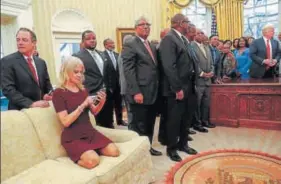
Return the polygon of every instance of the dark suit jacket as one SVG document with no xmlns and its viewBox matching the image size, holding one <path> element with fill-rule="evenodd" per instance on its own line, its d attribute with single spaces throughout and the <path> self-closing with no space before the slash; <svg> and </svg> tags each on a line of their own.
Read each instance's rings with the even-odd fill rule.
<svg viewBox="0 0 281 184">
<path fill-rule="evenodd" d="M 84 84 L 85 86 L 88 90 L 90 95 L 94 94 L 95 93 L 105 86 L 107 89 L 107 91 L 112 91 L 110 78 L 108 77 L 109 67 L 107 63 L 108 62 L 104 62 L 103 73 L 103 76 L 101 73 L 96 62 L 91 55 L 86 49 L 83 49 L 76 53 L 72 55 L 81 59 L 84 65 L 85 69 L 85 79 Z M 105 59 L 101 53 L 102 52 L 96 51 L 102 57 L 103 61 L 105 60 Z"/>
<path fill-rule="evenodd" d="M 266 45 L 262 36 L 261 38 L 254 40 L 252 44 L 250 46 L 250 56 L 253 62 L 250 68 L 250 76 L 256 78 L 260 78 L 264 76 L 266 69 L 266 65 L 265 65 L 262 63 L 263 61 L 266 57 Z M 279 62 L 281 55 L 281 49 L 279 44 L 277 40 L 271 39 L 272 54 L 272 58 L 277 60 L 278 62 L 275 66 L 276 67 L 280 61 Z"/>
<path fill-rule="evenodd" d="M 161 65 L 163 68 L 164 75 L 162 79 L 162 83 L 163 85 L 162 90 L 163 96 L 175 96 L 176 92 L 183 90 L 185 94 L 184 96 L 187 97 L 188 90 L 189 90 L 191 77 L 193 74 L 194 69 L 193 64 L 194 66 L 192 59 L 187 50 L 187 46 L 185 46 L 182 40 L 177 33 L 172 29 L 162 40 L 160 44 L 159 50 L 161 59 Z"/>
<path fill-rule="evenodd" d="M 9 104 L 8 109 L 14 109 L 19 110 L 23 108 L 29 108 L 32 103 L 39 100 L 42 100 L 43 96 L 49 92 L 52 88 L 49 77 L 45 61 L 38 57 L 33 57 L 35 64 L 39 81 L 39 86 L 33 77 L 26 60 L 21 53 L 17 52 L 9 55 L 1 59 L 2 69 L 2 85 L 3 93 L 9 100 Z"/>
<path fill-rule="evenodd" d="M 115 52 L 113 52 L 116 62 L 116 70 L 114 67 L 113 62 L 110 57 L 107 51 L 105 50 L 103 53 L 104 59 L 105 57 L 105 62 L 106 62 L 109 68 L 109 73 L 107 74 L 110 79 L 111 83 L 111 87 L 113 91 L 118 90 L 120 91 L 119 76 L 118 60 L 119 54 Z"/>
<path fill-rule="evenodd" d="M 158 91 L 159 75 L 158 64 L 156 50 L 155 46 L 151 44 L 150 45 L 152 51 L 155 59 L 155 63 L 143 43 L 139 37 L 135 37 L 126 44 L 124 44 L 121 56 L 122 56 L 123 62 L 124 73 L 127 84 L 126 97 L 129 101 L 129 103 L 135 103 L 133 97 L 135 94 L 142 93 L 144 97 L 144 105 L 149 105 L 153 104 L 156 100 Z"/>
</svg>

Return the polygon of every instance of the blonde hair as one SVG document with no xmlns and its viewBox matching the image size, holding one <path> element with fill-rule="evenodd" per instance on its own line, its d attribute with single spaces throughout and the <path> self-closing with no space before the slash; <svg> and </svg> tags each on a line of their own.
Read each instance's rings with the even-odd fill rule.
<svg viewBox="0 0 281 184">
<path fill-rule="evenodd" d="M 63 59 L 59 75 L 59 87 L 64 89 L 66 88 L 66 84 L 69 79 L 69 72 L 73 72 L 75 68 L 79 65 L 83 65 L 84 70 L 83 71 L 84 73 L 85 69 L 83 63 L 79 58 L 73 56 L 69 56 Z M 77 84 L 77 87 L 82 90 L 84 89 L 83 83 L 84 81 L 84 75 L 83 73 L 81 83 Z"/>
<path fill-rule="evenodd" d="M 274 25 L 272 24 L 266 24 L 266 25 L 262 27 L 262 33 L 264 33 L 269 29 L 274 29 Z"/>
</svg>

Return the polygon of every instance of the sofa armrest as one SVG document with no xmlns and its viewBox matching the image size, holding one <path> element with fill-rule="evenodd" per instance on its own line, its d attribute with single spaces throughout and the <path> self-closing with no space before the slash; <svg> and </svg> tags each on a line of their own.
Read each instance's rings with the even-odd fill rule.
<svg viewBox="0 0 281 184">
<path fill-rule="evenodd" d="M 95 126 L 96 129 L 107 137 L 114 142 L 118 143 L 125 142 L 132 140 L 134 137 L 138 137 L 139 136 L 136 132 L 129 130 L 114 129 L 106 128 L 102 127 L 97 125 L 98 126 Z"/>
</svg>

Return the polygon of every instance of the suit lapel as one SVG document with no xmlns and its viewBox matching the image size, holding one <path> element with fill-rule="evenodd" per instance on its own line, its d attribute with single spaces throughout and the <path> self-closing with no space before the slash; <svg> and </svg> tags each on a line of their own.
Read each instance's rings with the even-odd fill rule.
<svg viewBox="0 0 281 184">
<path fill-rule="evenodd" d="M 151 62 L 155 64 L 156 60 L 154 63 L 154 61 L 150 55 L 147 49 L 144 44 L 140 38 L 136 36 L 137 42 L 138 44 L 141 48 L 148 56 L 148 57 L 153 61 Z M 154 57 L 155 57 L 153 53 L 153 50 L 152 53 Z M 150 45 L 151 51 L 152 49 Z"/>
<path fill-rule="evenodd" d="M 178 45 L 184 49 L 187 49 L 184 44 L 182 39 L 172 28 L 171 33 L 176 37 L 176 41 Z"/>
<path fill-rule="evenodd" d="M 24 70 L 28 73 L 32 80 L 38 85 L 37 80 L 36 82 L 30 70 L 27 62 L 22 54 L 18 53 L 18 55 L 17 59 L 18 59 L 20 64 Z M 37 65 L 36 68 L 37 70 Z M 39 78 L 39 73 L 38 76 Z"/>
<path fill-rule="evenodd" d="M 89 52 L 85 49 L 84 48 L 83 52 L 85 56 L 86 58 L 87 56 L 87 60 L 91 62 L 91 60 L 94 66 L 95 64 L 95 70 L 97 70 L 101 77 L 102 75 L 96 62 Z"/>
</svg>

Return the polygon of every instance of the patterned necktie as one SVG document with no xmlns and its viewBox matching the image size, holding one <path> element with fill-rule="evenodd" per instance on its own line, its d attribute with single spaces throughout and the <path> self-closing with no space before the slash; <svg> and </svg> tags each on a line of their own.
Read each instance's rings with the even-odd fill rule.
<svg viewBox="0 0 281 184">
<path fill-rule="evenodd" d="M 95 52 L 97 51 L 91 51 L 91 54 L 95 61 L 102 75 L 103 75 L 103 62 L 101 57 L 100 57 L 98 53 Z"/>
<path fill-rule="evenodd" d="M 185 46 L 187 47 L 188 46 L 188 42 L 184 36 L 181 36 L 182 39 Z"/>
<path fill-rule="evenodd" d="M 112 61 L 113 65 L 116 71 L 117 63 L 115 57 L 113 53 L 113 51 L 109 51 L 110 54 L 109 54 Z"/>
<path fill-rule="evenodd" d="M 38 85 L 39 83 L 38 78 L 35 68 L 32 63 L 32 58 L 30 57 L 28 57 L 27 60 L 28 65 L 31 72 L 33 76 L 33 77 L 37 83 Z"/>
<path fill-rule="evenodd" d="M 147 40 L 146 41 L 145 39 L 144 44 L 150 55 L 154 62 L 155 64 L 155 60 L 151 49 L 149 44 Z"/>
</svg>

